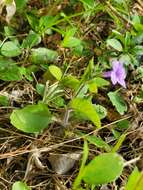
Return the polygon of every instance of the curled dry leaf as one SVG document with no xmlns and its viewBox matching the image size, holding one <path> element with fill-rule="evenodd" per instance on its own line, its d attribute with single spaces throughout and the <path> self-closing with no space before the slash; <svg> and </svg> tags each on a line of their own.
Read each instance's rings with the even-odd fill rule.
<svg viewBox="0 0 143 190">
<path fill-rule="evenodd" d="M 70 153 L 57 155 L 57 154 L 52 155 L 52 153 L 48 158 L 48 159 L 51 165 L 53 170 L 58 174 L 63 174 L 67 173 L 70 169 L 72 169 L 76 161 L 78 161 L 80 159 L 82 152 L 76 152 L 74 153 Z"/>
<path fill-rule="evenodd" d="M 4 0 L 0 0 L 0 14 L 2 14 L 3 9 L 6 5 L 6 10 L 7 14 L 6 15 L 6 20 L 8 24 L 14 15 L 16 11 L 16 4 L 14 0 L 8 0 L 10 1 Z"/>
</svg>

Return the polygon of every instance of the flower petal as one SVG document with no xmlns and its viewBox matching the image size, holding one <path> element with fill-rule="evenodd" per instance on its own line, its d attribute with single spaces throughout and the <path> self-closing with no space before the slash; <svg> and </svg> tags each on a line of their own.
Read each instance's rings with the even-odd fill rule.
<svg viewBox="0 0 143 190">
<path fill-rule="evenodd" d="M 111 72 L 113 71 L 106 71 L 108 72 L 104 72 L 103 75 L 103 76 L 107 78 L 111 77 Z"/>
<path fill-rule="evenodd" d="M 122 86 L 125 88 L 126 88 L 126 84 L 124 79 L 116 81 Z"/>
<path fill-rule="evenodd" d="M 116 60 L 112 61 L 112 67 L 114 72 L 116 72 L 120 66 L 120 62 Z"/>
<path fill-rule="evenodd" d="M 114 86 L 116 84 L 118 80 L 115 72 L 113 70 L 111 73 L 111 80 Z"/>
</svg>

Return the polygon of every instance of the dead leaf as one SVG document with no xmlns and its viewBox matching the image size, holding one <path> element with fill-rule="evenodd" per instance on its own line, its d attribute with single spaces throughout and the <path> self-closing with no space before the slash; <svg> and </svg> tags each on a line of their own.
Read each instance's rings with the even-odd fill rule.
<svg viewBox="0 0 143 190">
<path fill-rule="evenodd" d="M 57 154 L 52 155 L 52 153 L 48 158 L 48 159 L 51 165 L 53 170 L 58 174 L 63 174 L 67 173 L 70 169 L 72 169 L 74 165 L 76 162 L 77 161 L 80 159 L 82 152 L 77 152 L 73 153 L 70 153 L 57 155 Z"/>
<path fill-rule="evenodd" d="M 8 1 L 4 0 L 0 0 L 0 14 L 2 14 L 3 9 L 6 5 L 6 10 L 7 14 L 6 15 L 6 20 L 8 24 L 14 15 L 16 11 L 16 4 L 14 0 Z"/>
</svg>

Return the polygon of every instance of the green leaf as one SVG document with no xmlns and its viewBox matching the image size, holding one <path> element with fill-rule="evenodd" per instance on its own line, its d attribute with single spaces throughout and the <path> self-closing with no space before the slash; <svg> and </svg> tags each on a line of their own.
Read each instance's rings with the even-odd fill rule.
<svg viewBox="0 0 143 190">
<path fill-rule="evenodd" d="M 116 50 L 121 52 L 122 50 L 123 52 L 123 48 L 120 42 L 116 39 L 108 39 L 107 41 L 107 45 L 110 46 Z"/>
<path fill-rule="evenodd" d="M 22 10 L 23 12 L 23 9 L 26 5 L 28 1 L 29 0 L 15 0 L 16 4 L 16 9 L 18 10 Z"/>
<path fill-rule="evenodd" d="M 102 78 L 98 77 L 94 78 L 91 80 L 94 81 L 97 86 L 97 87 L 101 87 L 108 86 L 110 83 L 106 80 Z"/>
<path fill-rule="evenodd" d="M 117 152 L 121 146 L 126 137 L 126 134 L 122 134 L 119 138 L 117 142 L 113 148 L 112 147 L 112 152 Z"/>
<path fill-rule="evenodd" d="M 71 107 L 77 111 L 83 114 L 89 119 L 93 122 L 96 127 L 99 128 L 101 127 L 101 124 L 100 119 L 94 107 L 94 106 L 89 100 L 80 98 L 76 98 L 74 99 L 73 99 L 71 103 Z"/>
<path fill-rule="evenodd" d="M 53 62 L 57 59 L 58 55 L 58 53 L 56 51 L 45 48 L 38 48 L 36 49 L 32 49 L 31 60 L 33 63 L 38 64 L 42 64 L 46 63 Z"/>
<path fill-rule="evenodd" d="M 109 145 L 103 140 L 101 139 L 103 138 L 98 137 L 91 135 L 93 136 L 87 136 L 84 138 L 88 140 L 90 144 L 94 144 L 96 147 L 105 149 L 105 150 L 109 152 L 110 150 L 111 152 L 111 149 Z"/>
<path fill-rule="evenodd" d="M 63 81 L 61 81 L 64 86 L 67 87 L 68 87 L 75 90 L 78 88 L 80 82 L 79 81 L 75 76 L 69 75 L 67 76 L 66 76 L 61 80 Z"/>
<path fill-rule="evenodd" d="M 14 183 L 12 187 L 12 190 L 31 190 L 31 188 L 29 187 L 24 183 L 20 181 L 18 181 Z"/>
<path fill-rule="evenodd" d="M 87 166 L 85 166 L 83 173 L 83 177 L 82 177 L 84 181 L 88 184 L 92 185 L 92 184 L 96 185 L 100 185 L 109 183 L 115 180 L 121 175 L 123 170 L 124 164 L 123 160 L 121 156 L 115 153 L 104 153 L 100 155 L 95 157 Z"/>
<path fill-rule="evenodd" d="M 50 124 L 51 119 L 51 115 L 46 105 L 42 104 L 37 104 L 39 105 L 29 105 L 25 107 L 22 109 L 18 110 L 14 110 L 11 115 L 10 118 L 12 125 L 16 127 L 18 129 L 28 133 L 37 133 L 41 132 L 44 128 L 48 127 L 49 122 Z"/>
<path fill-rule="evenodd" d="M 108 96 L 110 99 L 110 100 L 115 107 L 118 112 L 122 115 L 127 111 L 127 105 L 123 98 L 122 97 L 118 92 L 110 92 L 109 91 Z"/>
<path fill-rule="evenodd" d="M 37 93 L 41 95 L 42 97 L 44 95 L 45 87 L 45 85 L 40 83 L 36 84 L 36 89 Z"/>
<path fill-rule="evenodd" d="M 104 107 L 98 104 L 95 104 L 94 106 L 96 111 L 98 114 L 100 119 L 102 119 L 106 117 L 107 115 L 107 109 Z"/>
<path fill-rule="evenodd" d="M 33 14 L 29 13 L 25 16 L 27 16 L 27 19 L 32 29 L 38 32 L 39 32 L 39 19 Z"/>
<path fill-rule="evenodd" d="M 54 65 L 50 65 L 48 69 L 49 69 L 50 73 L 58 80 L 61 80 L 62 76 L 62 72 L 60 68 Z"/>
<path fill-rule="evenodd" d="M 128 181 L 125 187 L 125 190 L 136 190 L 136 186 L 139 178 L 140 177 L 140 173 L 138 169 L 137 168 L 136 166 L 135 168 L 129 177 Z M 142 190 L 141 188 L 140 190 Z"/>
<path fill-rule="evenodd" d="M 77 29 L 74 27 L 75 28 L 71 28 L 67 30 L 65 35 L 64 39 L 61 44 L 63 47 L 70 48 L 74 48 L 81 45 L 81 40 L 75 37 L 74 36 L 75 33 Z"/>
<path fill-rule="evenodd" d="M 90 7 L 93 8 L 95 3 L 95 0 L 80 0 L 81 2 Z"/>
<path fill-rule="evenodd" d="M 0 58 L 0 79 L 6 81 L 17 81 L 22 79 L 22 76 L 20 72 L 20 68 L 16 65 L 16 63 L 10 60 L 2 58 Z"/>
<path fill-rule="evenodd" d="M 21 47 L 26 49 L 27 48 L 31 48 L 36 45 L 37 45 L 41 42 L 41 38 L 40 35 L 32 31 L 30 31 L 28 35 L 23 41 Z"/>
<path fill-rule="evenodd" d="M 0 105 L 4 106 L 8 106 L 9 102 L 9 100 L 7 96 L 1 95 L 0 96 Z"/>
<path fill-rule="evenodd" d="M 78 190 L 82 179 L 82 174 L 84 170 L 85 165 L 88 157 L 89 151 L 88 145 L 87 141 L 84 141 L 83 155 L 81 164 L 80 168 L 79 173 L 74 182 L 73 187 L 74 190 L 77 190 L 78 187 Z"/>
<path fill-rule="evenodd" d="M 68 37 L 64 38 L 63 43 L 62 41 L 62 46 L 68 48 L 73 48 L 81 45 L 81 40 L 75 37 L 69 37 L 67 38 Z"/>
<path fill-rule="evenodd" d="M 11 41 L 7 41 L 9 42 L 5 42 L 1 49 L 1 54 L 7 57 L 15 57 L 21 54 L 22 53 L 20 48 L 13 42 Z"/>
<path fill-rule="evenodd" d="M 48 29 L 54 25 L 55 25 L 55 24 L 59 17 L 57 16 L 52 16 L 46 15 L 48 16 L 43 16 L 40 18 L 39 25 L 39 31 L 43 33 L 44 32 Z"/>
</svg>

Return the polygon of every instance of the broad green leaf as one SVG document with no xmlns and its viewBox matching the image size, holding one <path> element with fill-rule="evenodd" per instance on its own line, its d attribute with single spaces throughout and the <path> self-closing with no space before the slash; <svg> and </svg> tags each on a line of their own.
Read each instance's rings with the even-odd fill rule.
<svg viewBox="0 0 143 190">
<path fill-rule="evenodd" d="M 11 115 L 10 118 L 12 125 L 16 127 L 18 129 L 25 132 L 30 133 L 37 133 L 41 132 L 44 128 L 48 127 L 49 122 L 50 124 L 51 119 L 51 115 L 46 105 L 38 103 L 40 104 L 36 105 L 29 105 L 25 107 L 22 109 L 18 110 L 14 110 Z"/>
<path fill-rule="evenodd" d="M 99 117 L 94 107 L 94 106 L 89 100 L 80 98 L 76 98 L 74 99 L 73 99 L 71 103 L 71 107 L 77 111 L 85 115 L 88 119 L 92 121 L 97 128 L 100 128 L 101 126 L 100 118 Z"/>
<path fill-rule="evenodd" d="M 87 136 L 84 138 L 88 140 L 90 144 L 93 144 L 99 148 L 103 148 L 104 149 L 108 152 L 112 150 L 111 149 L 109 145 L 103 140 L 101 139 L 103 138 L 98 137 L 91 135 L 93 136 Z"/>
<path fill-rule="evenodd" d="M 110 46 L 116 50 L 121 52 L 122 50 L 123 52 L 123 48 L 120 42 L 116 39 L 108 39 L 107 41 L 107 45 Z"/>
<path fill-rule="evenodd" d="M 56 51 L 45 48 L 38 48 L 36 49 L 32 49 L 31 60 L 33 63 L 38 64 L 42 64 L 46 63 L 53 62 L 57 59 L 58 55 L 58 53 Z"/>
<path fill-rule="evenodd" d="M 48 16 L 43 16 L 40 18 L 39 25 L 39 31 L 43 33 L 44 32 L 48 29 L 54 25 L 55 25 L 55 24 L 59 17 L 57 16 L 52 16 L 46 15 Z"/>
<path fill-rule="evenodd" d="M 69 75 L 67 76 L 66 76 L 61 80 L 63 81 L 61 81 L 64 86 L 67 87 L 68 87 L 75 90 L 78 88 L 80 82 L 79 81 L 75 76 Z"/>
<path fill-rule="evenodd" d="M 60 68 L 54 65 L 50 65 L 48 69 L 49 69 L 50 73 L 58 80 L 61 80 L 62 76 L 62 72 Z"/>
<path fill-rule="evenodd" d="M 10 60 L 2 58 L 0 58 L 0 79 L 6 81 L 14 81 L 21 80 L 22 78 L 22 76 L 20 72 L 20 68 L 16 65 L 16 63 Z"/>
<path fill-rule="evenodd" d="M 139 170 L 135 167 L 135 168 L 129 177 L 128 181 L 125 187 L 125 190 L 136 190 L 136 185 L 140 176 L 140 174 Z M 140 190 L 142 190 L 141 188 Z"/>
<path fill-rule="evenodd" d="M 81 45 L 81 40 L 75 37 L 68 37 L 64 38 L 64 39 L 62 43 L 62 46 L 68 48 L 73 48 Z"/>
<path fill-rule="evenodd" d="M 94 78 L 91 80 L 96 83 L 95 84 L 98 86 L 96 87 L 101 87 L 108 86 L 110 83 L 106 80 L 102 78 L 98 77 Z"/>
<path fill-rule="evenodd" d="M 81 40 L 75 37 L 74 36 L 77 29 L 74 27 L 72 28 L 71 28 L 66 31 L 64 39 L 61 44 L 63 47 L 70 48 L 74 48 L 81 45 Z"/>
<path fill-rule="evenodd" d="M 96 185 L 100 185 L 109 183 L 117 179 L 122 173 L 124 165 L 124 162 L 121 156 L 115 153 L 104 153 L 100 155 L 95 157 L 87 166 L 85 166 L 82 177 L 84 181 L 88 184 L 92 185 L 92 184 Z"/>
<path fill-rule="evenodd" d="M 31 188 L 29 187 L 24 183 L 20 181 L 15 182 L 12 186 L 12 190 L 31 190 Z"/>
<path fill-rule="evenodd" d="M 123 98 L 122 97 L 118 92 L 110 92 L 109 91 L 108 96 L 110 99 L 110 100 L 115 107 L 116 109 L 120 114 L 121 115 L 123 115 L 127 110 L 127 105 Z"/>
<path fill-rule="evenodd" d="M 98 114 L 100 119 L 102 119 L 106 117 L 107 115 L 107 109 L 104 107 L 98 104 L 95 104 L 94 106 L 96 111 Z"/>
<path fill-rule="evenodd" d="M 37 45 L 41 42 L 41 38 L 40 35 L 32 31 L 30 31 L 28 35 L 23 41 L 21 47 L 24 48 L 31 48 L 36 45 Z"/>
<path fill-rule="evenodd" d="M 15 57 L 21 54 L 22 53 L 20 48 L 13 42 L 11 41 L 7 41 L 9 42 L 5 42 L 1 49 L 1 54 L 7 57 Z"/>
</svg>

